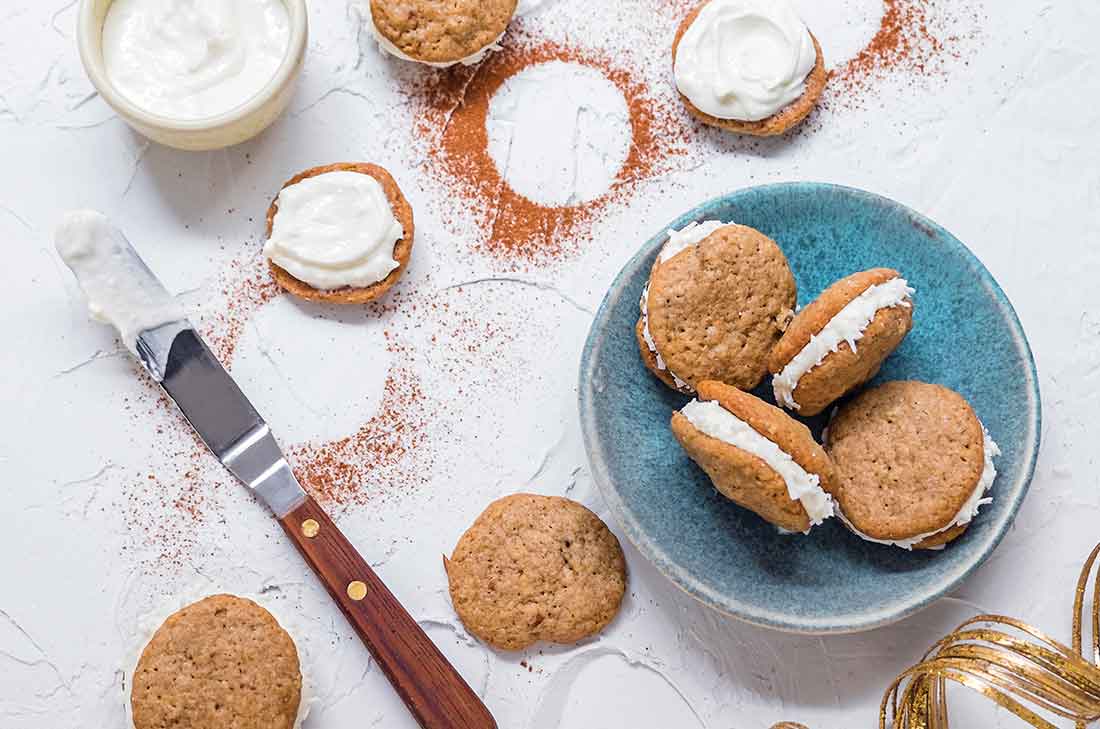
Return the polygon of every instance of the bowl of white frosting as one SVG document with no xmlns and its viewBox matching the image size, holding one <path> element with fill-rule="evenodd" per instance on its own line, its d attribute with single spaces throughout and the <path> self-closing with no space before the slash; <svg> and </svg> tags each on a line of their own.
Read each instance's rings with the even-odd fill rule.
<svg viewBox="0 0 1100 729">
<path fill-rule="evenodd" d="M 78 18 L 78 41 L 81 58 L 90 80 L 107 103 L 136 131 L 158 143 L 184 150 L 211 150 L 236 145 L 259 134 L 280 116 L 289 103 L 305 57 L 308 38 L 308 16 L 305 0 L 81 0 Z"/>
</svg>

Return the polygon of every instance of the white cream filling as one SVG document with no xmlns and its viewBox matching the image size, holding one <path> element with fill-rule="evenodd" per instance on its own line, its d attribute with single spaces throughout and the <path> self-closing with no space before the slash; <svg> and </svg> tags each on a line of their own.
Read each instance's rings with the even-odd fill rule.
<svg viewBox="0 0 1100 729">
<path fill-rule="evenodd" d="M 668 230 L 668 240 L 659 254 L 658 263 L 664 263 L 687 248 L 699 244 L 717 230 L 730 224 L 714 220 L 694 222 L 679 231 L 672 229 Z M 648 305 L 649 285 L 647 284 L 641 297 L 640 308 L 643 324 L 643 337 L 649 350 L 654 354 L 659 370 L 668 372 L 673 379 L 677 388 L 691 392 L 693 388 L 669 370 L 665 361 L 659 352 L 650 331 L 648 313 Z"/>
<path fill-rule="evenodd" d="M 102 30 L 102 54 L 107 76 L 120 94 L 149 112 L 174 119 L 203 119 L 229 112 L 255 96 L 274 78 L 286 55 L 290 42 L 290 18 L 287 4 L 281 0 L 116 0 L 102 5 L 108 7 Z"/>
<path fill-rule="evenodd" d="M 811 336 L 810 341 L 771 381 L 775 398 L 780 405 L 793 410 L 800 410 L 800 406 L 793 396 L 801 378 L 824 361 L 828 355 L 838 351 L 841 344 L 847 341 L 853 352 L 857 352 L 857 343 L 880 310 L 901 306 L 908 308 L 911 304 L 910 298 L 915 292 L 904 278 L 895 278 L 882 284 L 871 286 L 837 313 L 816 336 Z"/>
<path fill-rule="evenodd" d="M 372 19 L 370 26 L 373 34 L 380 48 L 383 52 L 403 60 L 423 64 L 435 68 L 449 68 L 456 65 L 471 66 L 481 62 L 489 53 L 501 50 L 501 42 L 505 34 L 503 31 L 493 42 L 472 54 L 458 60 L 441 62 L 426 61 L 412 57 L 405 53 L 393 43 L 379 32 Z"/>
<path fill-rule="evenodd" d="M 848 529 L 864 540 L 874 543 L 897 547 L 911 551 L 919 543 L 956 527 L 970 524 L 977 516 L 982 506 L 989 504 L 994 500 L 986 495 L 992 487 L 998 473 L 992 459 L 1002 454 L 1000 448 L 993 440 L 983 425 L 984 461 L 983 471 L 973 492 L 953 519 L 948 525 L 940 529 L 903 540 L 882 540 L 873 538 L 856 529 L 843 513 L 838 504 L 836 508 L 836 515 Z M 946 544 L 934 548 L 934 550 L 943 550 Z"/>
<path fill-rule="evenodd" d="M 190 605 L 214 595 L 227 594 L 250 600 L 268 611 L 291 637 L 298 652 L 301 683 L 299 706 L 293 729 L 301 729 L 319 698 L 310 679 L 312 672 L 312 661 L 307 647 L 298 641 L 309 635 L 308 626 L 303 624 L 303 619 L 264 595 L 252 594 L 235 595 L 230 591 L 214 590 L 208 585 L 195 584 L 186 588 L 182 594 L 160 605 L 150 612 L 141 616 L 136 622 L 131 649 L 127 655 L 122 670 L 125 676 L 124 701 L 128 727 L 134 727 L 130 697 L 134 683 L 134 672 L 144 650 L 156 632 L 170 616 Z"/>
<path fill-rule="evenodd" d="M 745 422 L 714 401 L 704 402 L 693 400 L 680 411 L 698 430 L 711 437 L 722 441 L 758 457 L 784 479 L 790 499 L 801 503 L 814 526 L 819 525 L 834 514 L 834 500 L 821 486 L 819 476 L 808 472 L 776 444 L 762 435 Z"/>
<path fill-rule="evenodd" d="M 307 178 L 282 190 L 278 198 L 278 209 L 273 221 L 271 236 L 263 248 L 265 256 L 298 279 L 320 290 L 333 290 L 345 287 L 367 287 L 383 280 L 400 265 L 394 258 L 395 244 L 404 237 L 403 226 L 396 218 L 382 185 L 372 176 L 351 171 L 335 171 Z"/>
<path fill-rule="evenodd" d="M 678 89 L 701 111 L 717 118 L 747 121 L 758 121 L 773 116 L 805 93 L 807 78 L 816 65 L 817 52 L 810 32 L 786 0 L 710 0 L 683 34 L 677 48 L 674 73 Z"/>
<path fill-rule="evenodd" d="M 679 231 L 671 229 L 668 232 L 668 240 L 663 247 L 659 256 L 659 262 L 664 263 L 689 247 L 696 246 L 716 231 L 731 224 L 715 220 L 708 220 L 700 222 L 693 222 Z"/>
</svg>

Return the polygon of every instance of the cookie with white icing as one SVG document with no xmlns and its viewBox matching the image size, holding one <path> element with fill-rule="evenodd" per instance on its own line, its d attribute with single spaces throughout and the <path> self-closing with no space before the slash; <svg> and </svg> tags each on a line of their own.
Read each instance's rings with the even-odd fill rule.
<svg viewBox="0 0 1100 729">
<path fill-rule="evenodd" d="M 390 291 L 405 273 L 411 259 L 415 227 L 412 208 L 391 174 L 380 166 L 367 163 L 339 163 L 309 169 L 288 180 L 268 209 L 264 253 L 275 281 L 283 289 L 300 298 L 318 302 L 340 304 L 361 304 L 377 300 Z"/>
<path fill-rule="evenodd" d="M 644 364 L 667 385 L 684 393 L 693 392 L 698 382 L 719 381 L 747 391 L 757 386 L 766 373 L 768 357 L 790 319 L 797 299 L 796 285 L 784 253 L 774 241 L 753 228 L 711 220 L 693 224 L 679 231 L 669 231 L 669 239 L 658 257 L 640 302 L 641 316 L 635 328 L 639 347 Z"/>
<path fill-rule="evenodd" d="M 875 376 L 888 356 L 901 344 L 913 327 L 913 290 L 896 270 L 881 268 L 854 274 L 832 285 L 815 300 L 796 315 L 769 357 L 768 369 L 773 375 L 772 386 L 777 403 L 804 416 L 813 416 L 825 410 L 831 403 L 865 383 Z"/>
<path fill-rule="evenodd" d="M 801 123 L 817 105 L 827 81 L 823 54 L 819 43 L 786 0 L 705 0 L 687 15 L 678 29 L 672 49 L 675 79 L 682 101 L 692 115 L 709 125 L 738 133 L 759 136 L 771 136 L 783 134 Z"/>
<path fill-rule="evenodd" d="M 671 425 L 673 433 L 688 455 L 707 473 L 716 489 L 726 497 L 785 531 L 805 533 L 834 515 L 834 506 L 830 491 L 835 488 L 833 466 L 828 456 L 806 427 L 779 409 L 750 394 L 717 382 L 704 382 L 699 385 L 698 398 L 673 415 Z"/>
<path fill-rule="evenodd" d="M 965 398 L 946 387 L 914 381 L 897 381 L 871 389 L 839 409 L 828 428 L 826 448 L 836 468 L 836 479 L 831 490 L 837 504 L 837 516 L 856 534 L 866 540 L 907 549 L 939 549 L 965 532 L 989 498 L 997 473 L 993 460 L 1001 452 Z"/>
</svg>

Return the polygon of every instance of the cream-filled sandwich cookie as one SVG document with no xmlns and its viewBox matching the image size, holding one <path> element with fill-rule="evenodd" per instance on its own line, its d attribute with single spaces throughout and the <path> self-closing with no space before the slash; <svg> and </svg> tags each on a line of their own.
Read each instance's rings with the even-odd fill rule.
<svg viewBox="0 0 1100 729">
<path fill-rule="evenodd" d="M 672 388 L 687 393 L 693 392 L 697 383 L 708 380 L 719 381 L 747 390 L 757 386 L 766 372 L 768 355 L 781 335 L 796 302 L 796 285 L 785 256 L 774 241 L 752 228 L 713 220 L 692 224 L 679 231 L 669 231 L 669 239 L 656 260 L 640 302 L 640 317 L 636 326 L 636 336 L 643 361 L 656 376 Z"/>
<path fill-rule="evenodd" d="M 901 344 L 913 326 L 913 290 L 897 271 L 889 269 L 874 269 L 852 275 L 832 285 L 813 302 L 796 315 L 769 357 L 769 370 L 773 375 L 772 386 L 777 403 L 804 416 L 815 416 L 837 399 L 873 378 L 889 355 Z"/>
<path fill-rule="evenodd" d="M 378 165 L 343 163 L 307 170 L 288 181 L 267 212 L 267 241 L 263 249 L 276 282 L 288 292 L 305 299 L 332 303 L 359 304 L 378 299 L 397 283 L 411 258 L 414 230 L 412 209 L 390 174 Z"/>
<path fill-rule="evenodd" d="M 133 672 L 130 705 L 134 729 L 164 729 L 171 726 L 192 729 L 298 729 L 304 716 L 303 681 L 298 651 L 290 636 L 267 610 L 250 600 L 230 595 L 215 595 L 185 607 L 168 617 L 152 636 L 142 653 Z"/>
<path fill-rule="evenodd" d="M 698 398 L 673 415 L 671 424 L 673 433 L 689 456 L 704 470 L 720 493 L 784 531 L 805 533 L 834 515 L 834 503 L 830 492 L 834 487 L 833 466 L 824 450 L 814 440 L 808 429 L 781 410 L 747 393 L 717 382 L 704 382 L 699 385 Z"/>
<path fill-rule="evenodd" d="M 674 74 L 678 90 L 689 111 L 704 123 L 735 132 L 760 136 L 784 134 L 808 116 L 821 96 L 827 77 L 820 45 L 786 0 L 706 0 L 689 13 L 680 26 L 673 45 Z"/>
<path fill-rule="evenodd" d="M 837 514 L 849 529 L 865 540 L 906 549 L 939 549 L 965 532 L 983 506 L 991 502 L 989 495 L 997 474 L 993 459 L 1001 452 L 964 397 L 945 387 L 913 381 L 890 382 L 864 393 L 838 410 L 828 429 L 826 448 L 836 468 L 835 486 L 831 491 L 837 502 Z"/>
<path fill-rule="evenodd" d="M 488 53 L 499 49 L 499 45 L 517 8 L 518 0 L 370 0 L 372 29 L 381 49 L 395 57 L 439 68 L 446 68 L 457 64 L 472 65 L 481 61 Z"/>
</svg>

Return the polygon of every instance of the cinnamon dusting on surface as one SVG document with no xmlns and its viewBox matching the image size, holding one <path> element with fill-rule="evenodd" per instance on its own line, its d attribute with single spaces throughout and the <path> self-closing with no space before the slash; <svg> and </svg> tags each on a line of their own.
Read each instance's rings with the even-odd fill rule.
<svg viewBox="0 0 1100 729">
<path fill-rule="evenodd" d="M 273 279 L 265 259 L 261 256 L 255 256 L 247 260 L 236 260 L 231 263 L 223 277 L 220 289 L 222 307 L 214 313 L 211 320 L 203 323 L 200 333 L 220 362 L 228 369 L 246 325 L 256 311 L 283 293 Z"/>
<path fill-rule="evenodd" d="M 933 0 L 884 0 L 884 10 L 877 31 L 868 44 L 852 58 L 830 72 L 826 103 L 842 107 L 859 107 L 879 82 L 894 74 L 902 74 L 921 79 L 944 76 L 948 69 L 948 61 L 962 58 L 960 43 L 964 39 L 954 32 L 965 10 L 957 3 Z"/>
<path fill-rule="evenodd" d="M 664 171 L 663 162 L 683 152 L 680 146 L 688 132 L 683 115 L 651 93 L 648 82 L 631 69 L 597 52 L 535 39 L 518 32 L 511 36 L 509 45 L 474 69 L 454 69 L 442 72 L 416 95 L 421 106 L 416 129 L 429 140 L 429 155 L 436 167 L 431 171 L 456 203 L 471 214 L 481 231 L 472 235 L 474 249 L 520 268 L 529 263 L 544 263 L 568 256 L 591 239 L 592 224 L 612 206 L 625 203 L 634 194 L 637 184 Z M 529 67 L 554 61 L 569 62 L 594 68 L 604 74 L 623 94 L 630 116 L 631 140 L 627 158 L 609 190 L 592 201 L 575 205 L 549 206 L 521 196 L 507 184 L 490 155 L 487 125 L 492 97 L 512 77 Z"/>
<path fill-rule="evenodd" d="M 422 485 L 426 480 L 426 474 L 418 467 L 406 467 L 410 452 L 422 447 L 425 440 L 424 428 L 428 414 L 421 408 L 424 397 L 418 378 L 409 370 L 400 366 L 390 371 L 385 384 L 382 403 L 378 411 L 354 434 L 329 443 L 299 445 L 289 449 L 288 456 L 303 487 L 321 502 L 343 505 L 362 505 L 391 488 L 408 489 Z"/>
</svg>

